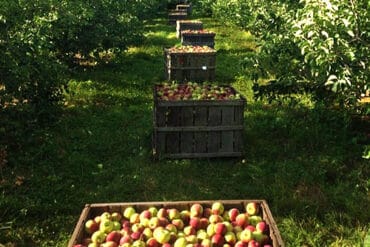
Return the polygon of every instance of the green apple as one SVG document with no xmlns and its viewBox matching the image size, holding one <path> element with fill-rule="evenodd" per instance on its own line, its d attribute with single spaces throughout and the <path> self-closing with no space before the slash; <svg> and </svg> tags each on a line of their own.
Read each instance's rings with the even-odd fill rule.
<svg viewBox="0 0 370 247">
<path fill-rule="evenodd" d="M 177 238 L 177 239 L 174 243 L 174 247 L 186 247 L 187 243 L 186 239 L 183 237 L 179 237 L 181 238 Z"/>
<path fill-rule="evenodd" d="M 146 247 L 146 243 L 142 240 L 137 240 L 132 243 L 132 247 Z"/>
<path fill-rule="evenodd" d="M 260 207 L 258 203 L 256 202 L 249 202 L 245 207 L 246 209 L 246 213 L 247 211 L 248 215 L 255 215 L 259 213 L 259 209 Z"/>
<path fill-rule="evenodd" d="M 226 242 L 232 245 L 234 245 L 236 243 L 237 239 L 235 234 L 233 233 L 235 232 L 226 232 L 226 233 L 224 237 Z"/>
<path fill-rule="evenodd" d="M 158 212 L 158 209 L 156 207 L 152 206 L 148 208 L 148 210 L 151 214 L 151 217 L 156 217 Z"/>
<path fill-rule="evenodd" d="M 170 240 L 171 236 L 170 232 L 162 227 L 158 227 L 158 228 L 154 230 L 153 235 L 153 236 L 156 240 L 158 242 L 161 244 L 167 243 Z"/>
<path fill-rule="evenodd" d="M 123 212 L 123 216 L 127 219 L 129 220 L 132 214 L 133 215 L 135 213 L 136 213 L 135 207 L 134 209 L 132 206 L 128 206 L 130 207 L 125 208 Z"/>
<path fill-rule="evenodd" d="M 211 209 L 213 214 L 222 215 L 224 211 L 224 205 L 220 202 L 214 202 L 211 207 Z"/>
<path fill-rule="evenodd" d="M 114 230 L 114 225 L 113 221 L 112 221 L 108 219 L 104 219 L 106 220 L 102 220 L 99 226 L 99 230 L 105 233 L 109 233 Z"/>
<path fill-rule="evenodd" d="M 99 244 L 104 242 L 106 238 L 106 233 L 100 230 L 99 230 L 97 231 L 96 231 L 92 234 L 91 239 L 93 243 L 97 243 Z"/>
<path fill-rule="evenodd" d="M 252 231 L 248 229 L 245 229 L 241 232 L 240 233 L 239 240 L 244 241 L 242 242 L 248 243 L 249 241 L 253 239 Z"/>
</svg>

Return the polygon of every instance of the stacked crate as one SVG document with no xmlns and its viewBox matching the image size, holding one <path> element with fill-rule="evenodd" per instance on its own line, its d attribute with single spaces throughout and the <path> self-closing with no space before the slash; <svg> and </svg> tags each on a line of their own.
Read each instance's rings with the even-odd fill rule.
<svg viewBox="0 0 370 247">
<path fill-rule="evenodd" d="M 169 81 L 175 81 L 179 82 L 194 81 L 198 82 L 211 81 L 215 81 L 216 57 L 216 50 L 211 48 L 203 47 L 197 47 L 189 46 L 191 47 L 169 48 L 164 49 L 165 71 L 166 79 Z"/>
<path fill-rule="evenodd" d="M 214 48 L 215 44 L 215 33 L 211 31 L 203 30 L 185 30 L 181 32 L 181 44 L 187 46 L 187 45 L 200 46 L 208 46 L 212 48 Z"/>
<path fill-rule="evenodd" d="M 187 30 L 203 30 L 203 24 L 201 21 L 193 20 L 178 20 L 176 24 L 176 36 L 177 38 L 181 38 L 181 32 Z"/>
</svg>

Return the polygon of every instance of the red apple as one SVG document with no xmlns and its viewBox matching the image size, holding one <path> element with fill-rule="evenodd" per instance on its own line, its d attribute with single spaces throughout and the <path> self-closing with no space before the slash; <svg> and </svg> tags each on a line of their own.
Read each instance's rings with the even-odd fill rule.
<svg viewBox="0 0 370 247">
<path fill-rule="evenodd" d="M 245 213 L 240 213 L 237 217 L 236 215 L 235 224 L 238 226 L 243 227 L 248 224 L 248 219 L 247 215 L 243 214 Z"/>
<path fill-rule="evenodd" d="M 151 238 L 149 238 L 146 242 L 147 247 L 160 247 L 160 245 L 157 240 L 153 237 Z"/>
<path fill-rule="evenodd" d="M 219 234 L 224 235 L 227 231 L 227 229 L 224 223 L 218 222 L 220 223 L 216 223 L 214 227 L 216 235 L 217 234 Z"/>
<path fill-rule="evenodd" d="M 233 208 L 229 210 L 228 209 L 229 220 L 232 222 L 236 220 L 237 214 L 238 216 L 240 212 L 237 208 Z"/>
<path fill-rule="evenodd" d="M 258 243 L 256 240 L 252 239 L 252 240 L 248 242 L 248 247 L 260 247 L 259 241 Z"/>
<path fill-rule="evenodd" d="M 119 241 L 119 244 L 122 245 L 126 243 L 130 243 L 131 244 L 133 242 L 130 236 L 129 235 L 125 235 L 124 237 L 123 235 Z"/>
<path fill-rule="evenodd" d="M 173 219 L 171 223 L 176 226 L 176 227 L 178 230 L 182 230 L 184 227 L 184 223 L 182 219 Z"/>
<path fill-rule="evenodd" d="M 191 226 L 197 230 L 200 228 L 200 218 L 198 217 L 191 217 L 189 223 L 190 227 Z"/>
<path fill-rule="evenodd" d="M 106 238 L 106 241 L 112 241 L 117 243 L 118 244 L 122 236 L 122 234 L 118 231 L 113 231 L 109 233 Z"/>
<path fill-rule="evenodd" d="M 200 217 L 199 228 L 200 229 L 206 229 L 209 224 L 209 222 L 208 218 L 202 217 L 201 219 Z"/>
<path fill-rule="evenodd" d="M 213 235 L 211 239 L 212 245 L 212 246 L 219 247 L 223 246 L 224 242 L 225 244 L 224 236 L 220 234 L 216 234 L 214 235 Z"/>
</svg>

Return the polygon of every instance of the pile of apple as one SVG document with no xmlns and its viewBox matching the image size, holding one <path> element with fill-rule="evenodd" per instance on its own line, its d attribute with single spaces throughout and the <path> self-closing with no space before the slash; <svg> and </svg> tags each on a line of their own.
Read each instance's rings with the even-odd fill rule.
<svg viewBox="0 0 370 247">
<path fill-rule="evenodd" d="M 162 208 L 150 207 L 140 212 L 136 211 L 134 207 L 127 207 L 121 212 L 105 212 L 100 215 L 88 220 L 85 224 L 85 228 L 86 236 L 80 244 L 74 245 L 74 247 L 272 247 L 272 243 L 269 235 L 269 226 L 260 215 L 260 205 L 255 202 L 248 203 L 242 211 L 237 208 L 224 209 L 224 205 L 220 202 L 215 202 L 209 207 L 204 207 L 198 203 L 193 203 L 189 209 L 181 211 L 175 208 Z"/>
<path fill-rule="evenodd" d="M 214 34 L 214 32 L 207 30 L 201 29 L 203 30 L 184 30 L 180 33 L 185 34 Z"/>
<path fill-rule="evenodd" d="M 215 52 L 215 50 L 214 49 L 207 46 L 182 46 L 176 47 L 176 46 L 168 49 L 169 52 L 176 53 L 194 53 L 192 52 L 201 53 L 206 53 Z"/>
<path fill-rule="evenodd" d="M 185 84 L 179 84 L 173 83 L 171 84 L 167 83 L 161 84 L 156 86 L 156 92 L 158 99 L 163 100 L 231 100 L 240 99 L 240 94 L 236 93 L 232 88 L 227 86 L 208 85 L 189 82 Z"/>
</svg>

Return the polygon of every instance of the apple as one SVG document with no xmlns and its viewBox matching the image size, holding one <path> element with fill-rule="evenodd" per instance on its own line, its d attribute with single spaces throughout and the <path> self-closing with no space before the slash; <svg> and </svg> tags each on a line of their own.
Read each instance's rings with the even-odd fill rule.
<svg viewBox="0 0 370 247">
<path fill-rule="evenodd" d="M 233 233 L 235 232 L 226 232 L 224 236 L 226 242 L 232 245 L 234 245 L 236 243 L 237 239 L 235 234 Z"/>
<path fill-rule="evenodd" d="M 105 233 L 109 233 L 109 232 L 113 231 L 114 225 L 113 221 L 112 221 L 108 219 L 104 219 L 103 221 L 103 218 L 99 226 L 99 230 Z"/>
<path fill-rule="evenodd" d="M 103 212 L 100 217 L 101 217 L 101 221 L 106 220 L 111 220 L 111 214 L 108 212 Z"/>
<path fill-rule="evenodd" d="M 121 221 L 121 227 L 123 228 L 127 227 L 131 227 L 131 222 L 130 224 L 129 220 L 125 220 L 127 219 Z"/>
<path fill-rule="evenodd" d="M 201 217 L 203 214 L 203 206 L 201 204 L 197 203 L 196 203 L 192 205 L 190 209 L 190 217 Z"/>
<path fill-rule="evenodd" d="M 126 236 L 122 236 L 119 241 L 119 244 L 122 245 L 126 243 L 130 243 L 130 245 L 133 241 L 129 235 L 124 235 Z"/>
<path fill-rule="evenodd" d="M 93 243 L 97 243 L 99 244 L 104 242 L 106 237 L 106 233 L 100 230 L 99 230 L 97 231 L 96 231 L 92 234 L 91 239 Z"/>
<path fill-rule="evenodd" d="M 269 237 L 265 234 L 259 231 L 255 231 L 251 234 L 253 235 L 253 239 L 257 241 L 259 244 L 263 244 L 268 242 Z"/>
<path fill-rule="evenodd" d="M 175 225 L 178 230 L 182 230 L 184 227 L 184 223 L 182 219 L 175 219 L 170 222 L 174 225 Z"/>
<path fill-rule="evenodd" d="M 260 247 L 259 241 L 258 243 L 256 240 L 252 239 L 252 240 L 248 242 L 248 247 Z"/>
<path fill-rule="evenodd" d="M 131 227 L 127 226 L 123 227 L 120 231 L 120 233 L 124 236 L 130 235 L 132 232 L 132 231 Z"/>
<path fill-rule="evenodd" d="M 244 229 L 247 229 L 253 232 L 256 230 L 255 226 L 251 225 L 247 225 Z"/>
<path fill-rule="evenodd" d="M 214 234 L 215 236 L 215 223 L 210 223 L 207 227 L 206 231 L 209 236 L 212 237 Z"/>
<path fill-rule="evenodd" d="M 143 236 L 145 240 L 147 240 L 153 236 L 153 234 L 152 230 L 148 227 L 146 227 L 142 232 L 142 236 Z"/>
<path fill-rule="evenodd" d="M 109 233 L 108 233 L 106 237 L 106 240 L 107 242 L 110 241 L 116 242 L 117 244 L 119 243 L 121 238 L 122 238 L 122 234 L 118 231 L 113 231 Z"/>
<path fill-rule="evenodd" d="M 117 231 L 121 229 L 121 223 L 118 221 L 112 221 L 113 223 L 113 230 L 117 230 Z"/>
<path fill-rule="evenodd" d="M 227 229 L 224 223 L 218 222 L 220 223 L 216 223 L 214 227 L 214 230 L 216 234 L 219 234 L 224 235 L 227 231 Z"/>
<path fill-rule="evenodd" d="M 193 227 L 189 225 L 188 225 L 184 227 L 183 231 L 186 236 L 191 235 L 197 234 L 196 233 L 196 229 Z"/>
<path fill-rule="evenodd" d="M 141 239 L 142 235 L 142 233 L 138 231 L 137 232 L 133 232 L 130 234 L 130 238 L 135 241 L 136 240 L 137 240 Z"/>
<path fill-rule="evenodd" d="M 219 215 L 215 214 L 212 214 L 209 218 L 209 223 L 213 223 L 215 224 L 221 222 L 223 222 L 223 218 Z"/>
<path fill-rule="evenodd" d="M 130 206 L 126 208 L 125 208 L 123 212 L 123 216 L 127 219 L 129 220 L 131 216 L 135 213 L 136 213 L 136 212 L 135 208 L 134 208 Z"/>
<path fill-rule="evenodd" d="M 118 212 L 113 212 L 111 215 L 111 220 L 114 221 L 121 221 L 122 217 L 122 215 Z"/>
<path fill-rule="evenodd" d="M 86 247 L 100 247 L 100 244 L 96 243 L 91 243 Z"/>
<path fill-rule="evenodd" d="M 162 244 L 162 247 L 171 247 L 173 246 L 169 243 L 166 243 Z"/>
<path fill-rule="evenodd" d="M 139 215 L 140 222 L 141 222 L 145 219 L 150 219 L 152 216 L 151 212 L 148 210 L 143 210 Z"/>
<path fill-rule="evenodd" d="M 184 223 L 184 224 L 188 224 L 188 223 L 190 219 L 190 211 L 188 210 L 182 210 L 180 213 L 180 217 Z"/>
<path fill-rule="evenodd" d="M 118 244 L 116 242 L 112 241 L 108 241 L 103 243 L 98 247 L 118 247 Z"/>
<path fill-rule="evenodd" d="M 180 213 L 176 208 L 172 208 L 168 210 L 168 219 L 171 220 L 176 219 L 180 219 Z"/>
<path fill-rule="evenodd" d="M 160 225 L 160 222 L 158 217 L 153 217 L 149 220 L 148 227 L 153 230 L 154 229 Z"/>
<path fill-rule="evenodd" d="M 236 227 L 237 226 L 243 227 L 248 224 L 248 218 L 246 214 L 242 213 L 240 213 L 240 214 L 236 216 L 235 223 Z"/>
<path fill-rule="evenodd" d="M 158 209 L 156 207 L 152 206 L 148 208 L 148 210 L 151 214 L 151 217 L 156 217 L 158 212 Z"/>
<path fill-rule="evenodd" d="M 147 247 L 160 247 L 160 245 L 157 240 L 153 237 L 149 238 L 146 242 Z"/>
<path fill-rule="evenodd" d="M 254 226 L 256 226 L 259 222 L 263 221 L 262 220 L 261 216 L 255 215 L 251 216 L 247 219 L 249 219 L 249 223 Z"/>
<path fill-rule="evenodd" d="M 158 228 L 154 230 L 153 235 L 153 236 L 156 240 L 158 242 L 161 244 L 168 243 L 169 239 L 170 241 L 171 236 L 170 232 L 162 227 L 158 227 Z"/>
<path fill-rule="evenodd" d="M 247 244 L 242 241 L 237 241 L 234 246 L 235 247 L 247 247 Z"/>
<path fill-rule="evenodd" d="M 248 215 L 255 215 L 259 213 L 260 206 L 259 205 L 257 202 L 250 202 L 245 206 L 246 210 L 246 213 L 247 211 Z"/>
<path fill-rule="evenodd" d="M 101 222 L 101 216 L 99 215 L 95 217 L 94 216 L 94 221 L 98 224 L 102 223 Z"/>
<path fill-rule="evenodd" d="M 130 216 L 129 220 L 131 224 L 140 223 L 140 214 L 138 213 L 134 213 Z"/>
<path fill-rule="evenodd" d="M 132 247 L 146 247 L 146 243 L 142 240 L 137 240 L 132 243 Z"/>
<path fill-rule="evenodd" d="M 247 243 L 251 240 L 253 239 L 252 231 L 248 230 L 250 229 L 245 229 L 241 232 L 240 233 L 239 240 L 243 241 L 243 242 Z"/>
<path fill-rule="evenodd" d="M 176 241 L 175 241 L 173 246 L 176 247 L 186 247 L 187 243 L 186 239 L 183 237 L 179 237 L 181 238 L 177 238 Z"/>
<path fill-rule="evenodd" d="M 229 220 L 232 222 L 236 220 L 237 215 L 241 214 L 240 213 L 240 211 L 236 208 L 232 208 L 229 210 L 228 211 Z"/>
<path fill-rule="evenodd" d="M 210 222 L 209 222 L 208 218 L 202 217 L 201 219 L 200 217 L 199 228 L 200 229 L 206 229 Z"/>
<path fill-rule="evenodd" d="M 167 209 L 163 208 L 160 208 L 157 213 L 157 217 L 159 218 L 163 217 L 166 218 L 168 216 Z"/>
<path fill-rule="evenodd" d="M 165 225 L 169 224 L 169 220 L 168 219 L 164 217 L 160 217 L 159 220 L 159 225 L 162 226 L 167 226 Z"/>
<path fill-rule="evenodd" d="M 131 228 L 132 232 L 141 232 L 146 228 L 140 223 L 135 223 L 133 224 L 132 224 Z"/>
<path fill-rule="evenodd" d="M 99 224 L 94 221 L 93 219 L 90 219 L 86 221 L 85 226 L 85 231 L 86 233 L 91 234 L 99 229 Z"/>
<path fill-rule="evenodd" d="M 196 235 L 187 235 L 189 236 L 185 236 L 185 238 L 188 244 L 189 243 L 193 244 L 197 243 L 198 240 Z"/>
<path fill-rule="evenodd" d="M 211 237 L 212 246 L 219 247 L 223 246 L 223 245 L 225 242 L 224 236 L 221 234 L 216 234 Z"/>
<path fill-rule="evenodd" d="M 177 230 L 176 226 L 170 223 L 171 224 L 167 224 L 165 227 L 165 229 L 167 229 L 169 231 L 177 234 Z"/>
<path fill-rule="evenodd" d="M 197 238 L 201 240 L 209 238 L 209 236 L 206 231 L 207 230 L 201 229 L 199 230 L 198 230 L 196 234 Z"/>
<path fill-rule="evenodd" d="M 208 239 L 203 239 L 201 242 L 201 246 L 204 247 L 212 247 L 212 243 L 210 239 L 206 238 Z"/>
<path fill-rule="evenodd" d="M 261 221 L 257 223 L 255 228 L 257 229 L 255 230 L 263 233 L 267 233 L 269 230 L 268 224 L 264 221 Z"/>
<path fill-rule="evenodd" d="M 200 227 L 200 219 L 201 218 L 197 217 L 193 216 L 195 217 L 191 217 L 189 223 L 189 225 L 196 229 L 197 231 Z"/>
<path fill-rule="evenodd" d="M 86 247 L 86 245 L 80 244 L 75 244 L 77 245 L 73 245 L 73 247 Z"/>
</svg>

